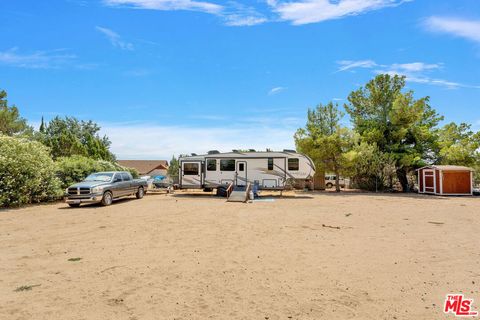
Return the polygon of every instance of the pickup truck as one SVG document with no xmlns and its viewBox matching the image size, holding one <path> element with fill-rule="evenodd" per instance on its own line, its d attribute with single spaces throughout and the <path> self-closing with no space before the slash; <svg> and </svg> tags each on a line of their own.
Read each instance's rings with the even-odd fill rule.
<svg viewBox="0 0 480 320">
<path fill-rule="evenodd" d="M 84 203 L 100 203 L 105 206 L 112 204 L 113 200 L 123 197 L 135 195 L 137 199 L 143 198 L 147 188 L 147 181 L 140 179 L 133 179 L 130 173 L 125 171 L 114 171 L 110 172 L 104 172 L 92 173 L 81 182 L 70 186 L 65 191 L 65 202 L 71 207 L 78 207 Z"/>
</svg>

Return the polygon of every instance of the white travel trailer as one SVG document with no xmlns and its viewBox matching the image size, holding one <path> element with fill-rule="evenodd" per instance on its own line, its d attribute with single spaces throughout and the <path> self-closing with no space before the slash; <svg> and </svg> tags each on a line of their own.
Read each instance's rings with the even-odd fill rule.
<svg viewBox="0 0 480 320">
<path fill-rule="evenodd" d="M 179 187 L 183 189 L 197 188 L 209 190 L 216 188 L 217 194 L 221 194 L 231 183 L 235 186 L 257 185 L 259 190 L 284 190 L 290 183 L 307 182 L 311 182 L 315 173 L 315 167 L 312 160 L 308 157 L 291 150 L 285 150 L 281 152 L 256 152 L 252 150 L 248 152 L 239 152 L 235 151 L 227 153 L 220 153 L 217 151 L 211 151 L 204 155 L 193 155 L 179 158 Z"/>
</svg>

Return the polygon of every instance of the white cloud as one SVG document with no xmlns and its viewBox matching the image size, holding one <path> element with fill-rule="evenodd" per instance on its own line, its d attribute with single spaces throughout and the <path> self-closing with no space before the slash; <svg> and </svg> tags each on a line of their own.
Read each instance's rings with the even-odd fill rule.
<svg viewBox="0 0 480 320">
<path fill-rule="evenodd" d="M 361 60 L 357 61 L 345 60 L 344 60 L 336 62 L 339 64 L 338 72 L 345 71 L 352 69 L 359 68 L 370 68 L 378 66 L 374 61 L 370 60 Z"/>
<path fill-rule="evenodd" d="M 261 24 L 267 21 L 268 19 L 256 11 L 253 7 L 249 7 L 231 0 L 225 5 L 221 5 L 211 2 L 187 0 L 104 0 L 104 3 L 109 6 L 123 6 L 140 9 L 168 11 L 181 10 L 202 12 L 212 14 L 222 18 L 226 25 L 231 26 L 251 26 Z"/>
<path fill-rule="evenodd" d="M 429 64 L 421 62 L 412 62 L 414 63 L 394 64 L 391 65 L 391 69 L 396 70 L 400 70 L 403 72 L 423 72 L 423 71 L 439 69 L 442 67 L 442 64 Z"/>
<path fill-rule="evenodd" d="M 282 0 L 265 0 L 272 13 L 268 17 L 258 12 L 255 8 L 244 5 L 237 1 L 226 1 L 222 5 L 209 1 L 183 0 L 102 0 L 105 5 L 113 7 L 123 7 L 139 9 L 160 10 L 164 11 L 179 10 L 197 11 L 212 14 L 221 17 L 227 26 L 251 26 L 261 24 L 270 21 L 289 21 L 295 25 L 314 23 L 356 15 L 388 7 L 393 7 L 412 0 L 296 0 L 292 1 Z M 273 15 L 277 17 L 270 17 Z"/>
<path fill-rule="evenodd" d="M 275 95 L 281 92 L 286 90 L 287 88 L 279 86 L 280 87 L 275 87 L 270 90 L 269 89 L 268 95 Z"/>
<path fill-rule="evenodd" d="M 105 35 L 112 45 L 119 48 L 123 50 L 133 50 L 134 48 L 133 44 L 128 42 L 122 41 L 120 35 L 110 29 L 98 26 L 96 26 L 96 30 L 100 32 Z"/>
<path fill-rule="evenodd" d="M 371 11 L 381 9 L 387 7 L 397 6 L 411 0 L 316 0 L 286 1 L 267 0 L 267 2 L 282 20 L 290 21 L 295 25 L 300 25 L 341 18 L 346 16 L 357 15 Z"/>
<path fill-rule="evenodd" d="M 250 6 L 246 6 L 237 2 L 231 1 L 228 7 L 225 7 L 221 15 L 224 20 L 226 25 L 231 26 L 251 26 L 261 24 L 267 22 L 268 20 L 265 16 L 261 14 L 254 8 Z"/>
<path fill-rule="evenodd" d="M 225 127 L 197 127 L 175 126 L 166 126 L 144 123 L 123 124 L 109 123 L 103 123 L 101 134 L 106 134 L 112 142 L 111 151 L 116 154 L 118 159 L 170 159 L 172 155 L 195 153 L 200 154 L 205 153 L 209 150 L 231 151 L 233 149 L 249 149 L 264 150 L 268 148 L 278 150 L 294 148 L 293 135 L 295 131 L 295 127 L 286 127 L 274 125 L 268 126 L 259 126 L 253 131 L 250 124 Z"/>
<path fill-rule="evenodd" d="M 239 14 L 229 14 L 231 15 L 227 15 L 223 18 L 225 19 L 225 24 L 229 26 L 251 26 L 261 24 L 266 22 L 268 20 L 264 17 L 258 16 L 246 16 Z"/>
<path fill-rule="evenodd" d="M 369 69 L 376 74 L 380 74 L 401 75 L 405 76 L 407 81 L 415 83 L 419 83 L 440 86 L 450 89 L 463 88 L 470 88 L 479 89 L 480 86 L 474 85 L 469 85 L 428 76 L 427 74 L 443 68 L 443 64 L 438 63 L 436 64 L 430 64 L 422 62 L 403 63 L 403 64 L 396 63 L 389 65 L 379 64 L 372 60 L 366 60 L 352 61 L 348 60 L 346 61 L 340 61 L 336 63 L 339 65 L 337 72 L 339 72 L 361 68 Z"/>
<path fill-rule="evenodd" d="M 135 8 L 145 9 L 160 10 L 180 10 L 197 11 L 209 13 L 213 14 L 217 14 L 221 12 L 224 7 L 220 5 L 214 3 L 201 1 L 185 0 L 104 0 L 104 3 L 110 6 L 127 6 Z"/>
<path fill-rule="evenodd" d="M 51 51 L 38 51 L 31 53 L 19 53 L 19 49 L 15 47 L 5 51 L 0 51 L 0 64 L 3 64 L 17 67 L 33 69 L 57 69 L 70 64 L 76 57 L 75 55 L 67 53 L 65 49 L 59 49 Z"/>
<path fill-rule="evenodd" d="M 480 86 L 467 85 L 442 79 L 438 79 L 425 76 L 421 75 L 410 74 L 396 70 L 376 70 L 375 73 L 380 74 L 388 74 L 393 76 L 396 75 L 401 75 L 405 76 L 407 81 L 414 83 L 426 84 L 440 86 L 444 87 L 448 89 L 469 88 L 480 88 Z"/>
<path fill-rule="evenodd" d="M 480 20 L 469 20 L 460 18 L 442 17 L 437 17 L 433 16 L 426 19 L 425 22 L 425 27 L 429 30 L 435 32 L 447 33 L 463 38 L 476 42 L 480 42 Z"/>
</svg>

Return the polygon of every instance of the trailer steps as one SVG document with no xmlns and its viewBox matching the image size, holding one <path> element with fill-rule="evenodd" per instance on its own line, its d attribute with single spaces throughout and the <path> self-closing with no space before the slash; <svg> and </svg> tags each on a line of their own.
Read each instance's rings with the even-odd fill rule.
<svg viewBox="0 0 480 320">
<path fill-rule="evenodd" d="M 237 186 L 232 184 L 229 188 L 230 190 L 227 200 L 229 202 L 245 202 L 248 200 L 248 196 L 250 189 L 250 183 L 248 183 L 247 186 Z"/>
</svg>

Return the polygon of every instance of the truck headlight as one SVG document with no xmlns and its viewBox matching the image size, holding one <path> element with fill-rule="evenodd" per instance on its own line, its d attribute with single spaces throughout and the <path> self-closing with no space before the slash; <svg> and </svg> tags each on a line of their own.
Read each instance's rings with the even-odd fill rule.
<svg viewBox="0 0 480 320">
<path fill-rule="evenodd" d="M 101 191 L 101 187 L 95 187 L 91 189 L 92 193 L 99 193 Z"/>
<path fill-rule="evenodd" d="M 65 189 L 65 194 L 68 194 L 68 188 Z"/>
</svg>

